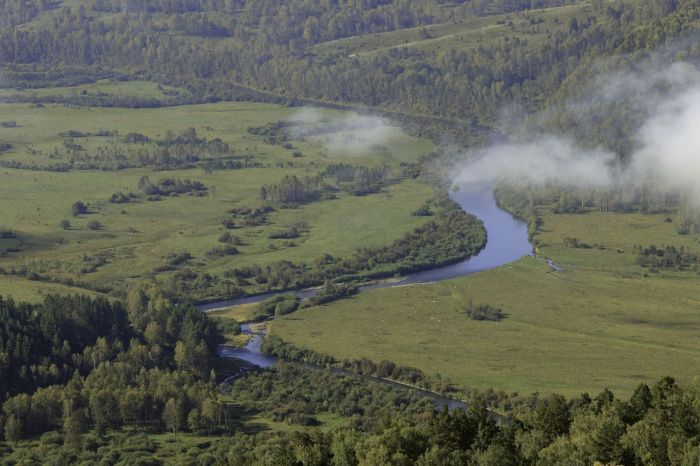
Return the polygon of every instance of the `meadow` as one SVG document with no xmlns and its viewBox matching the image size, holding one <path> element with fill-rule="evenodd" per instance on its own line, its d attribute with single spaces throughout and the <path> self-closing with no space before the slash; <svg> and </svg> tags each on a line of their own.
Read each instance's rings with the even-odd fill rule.
<svg viewBox="0 0 700 466">
<path fill-rule="evenodd" d="M 459 387 L 495 388 L 524 394 L 536 391 L 545 394 L 555 392 L 573 396 L 585 391 L 596 393 L 606 387 L 625 397 L 641 382 L 650 382 L 669 374 L 685 382 L 692 382 L 698 371 L 697 333 L 700 326 L 700 292 L 697 272 L 652 271 L 636 264 L 633 245 L 680 245 L 691 251 L 700 251 L 696 237 L 678 235 L 663 215 L 623 214 L 590 212 L 576 215 L 555 215 L 542 208 L 543 227 L 538 235 L 540 257 L 527 257 L 500 268 L 439 283 L 366 291 L 355 297 L 319 307 L 305 309 L 275 320 L 271 332 L 290 343 L 340 358 L 386 360 L 448 377 Z M 464 312 L 469 301 L 500 307 L 507 317 L 499 322 L 469 320 Z M 574 237 L 594 247 L 586 248 L 565 247 L 564 238 Z M 543 256 L 551 258 L 565 270 L 554 273 L 545 263 Z"/>
<path fill-rule="evenodd" d="M 351 56 L 369 56 L 382 53 L 390 49 L 409 48 L 425 53 L 433 54 L 436 58 L 439 53 L 451 50 L 466 50 L 512 38 L 539 43 L 546 41 L 550 34 L 568 27 L 572 17 L 583 14 L 591 8 L 586 2 L 559 7 L 536 9 L 514 14 L 506 14 L 472 17 L 456 20 L 450 20 L 426 26 L 422 26 L 381 33 L 345 38 L 318 44 L 312 49 L 321 56 L 340 51 Z"/>
<path fill-rule="evenodd" d="M 301 109 L 256 103 L 222 103 L 146 109 L 104 108 L 0 103 L 0 120 L 13 123 L 0 126 L 0 142 L 12 146 L 0 155 L 0 196 L 7 201 L 0 204 L 0 227 L 11 232 L 13 237 L 0 239 L 0 266 L 14 276 L 0 278 L 0 291 L 36 298 L 34 282 L 23 284 L 34 273 L 45 279 L 120 294 L 131 284 L 151 279 L 164 280 L 173 273 L 173 261 L 200 274 L 219 275 L 233 267 L 264 266 L 284 260 L 305 264 L 326 253 L 348 258 L 358 247 L 387 244 L 427 221 L 411 214 L 436 193 L 427 184 L 403 175 L 401 163 L 416 162 L 434 147 L 429 141 L 409 136 L 397 128 L 386 126 L 380 134 L 352 135 L 342 126 L 350 114 L 331 110 L 318 111 L 313 117 L 320 121 L 339 122 L 333 131 L 281 143 L 247 130 L 263 126 L 299 116 Z M 233 209 L 263 207 L 259 189 L 288 175 L 314 176 L 329 165 L 340 163 L 371 167 L 386 165 L 390 171 L 389 180 L 378 193 L 357 197 L 340 190 L 329 198 L 272 210 L 259 225 L 246 225 L 229 213 Z M 129 157 L 143 150 L 160 151 L 159 143 L 125 143 L 129 133 L 142 135 L 154 142 L 181 132 L 193 127 L 198 138 L 208 141 L 220 139 L 234 155 L 219 158 L 250 163 L 243 169 L 205 169 L 200 162 L 176 167 L 127 166 L 122 169 L 85 169 L 76 163 L 103 163 L 92 154 L 125 152 Z M 159 97 L 161 89 L 149 82 L 100 82 L 71 89 L 56 88 L 62 95 L 97 93 Z M 196 181 L 205 185 L 206 192 L 160 196 L 158 201 L 149 201 L 137 188 L 144 175 L 154 182 L 165 178 Z M 218 256 L 209 252 L 222 246 L 221 238 L 226 232 L 237 239 L 236 256 Z M 302 231 L 293 241 L 269 238 L 274 233 L 302 224 Z M 87 214 L 73 216 L 72 205 L 79 200 L 88 206 Z M 128 202 L 110 202 L 113 193 L 130 195 Z M 66 171 L 48 171 L 57 164 L 74 164 Z M 40 89 L 38 95 L 54 95 L 52 89 Z M 84 133 L 77 137 L 66 137 L 70 131 Z M 364 150 L 360 153 L 353 148 L 358 143 Z M 12 280 L 11 285 L 2 285 L 2 280 Z"/>
</svg>

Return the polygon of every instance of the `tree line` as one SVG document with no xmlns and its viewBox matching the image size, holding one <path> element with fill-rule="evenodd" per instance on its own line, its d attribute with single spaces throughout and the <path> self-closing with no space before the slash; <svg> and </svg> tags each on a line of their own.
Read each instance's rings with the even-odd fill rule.
<svg viewBox="0 0 700 466">
<path fill-rule="evenodd" d="M 133 289 L 123 304 L 98 297 L 48 295 L 41 304 L 33 305 L 0 298 L 0 400 L 3 404 L 0 426 L 6 440 L 14 441 L 50 430 L 63 428 L 66 446 L 79 438 L 81 433 L 93 428 L 101 435 L 108 428 L 137 425 L 178 431 L 187 427 L 197 431 L 222 427 L 225 423 L 223 409 L 216 396 L 215 374 L 211 372 L 217 347 L 222 340 L 221 332 L 216 323 L 193 307 L 174 306 L 157 291 L 149 298 L 141 289 Z"/>
</svg>

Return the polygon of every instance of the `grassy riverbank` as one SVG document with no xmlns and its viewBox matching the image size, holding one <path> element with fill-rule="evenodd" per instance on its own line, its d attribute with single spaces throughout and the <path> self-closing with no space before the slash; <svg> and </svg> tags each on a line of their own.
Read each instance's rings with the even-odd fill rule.
<svg viewBox="0 0 700 466">
<path fill-rule="evenodd" d="M 652 274 L 635 263 L 634 244 L 681 244 L 700 251 L 693 238 L 678 237 L 663 216 L 631 214 L 554 215 L 542 209 L 544 225 L 537 237 L 541 241 L 540 252 L 565 268 L 563 272 L 553 273 L 541 259 L 529 258 L 489 271 L 440 283 L 368 291 L 350 299 L 315 308 L 308 308 L 275 321 L 272 332 L 290 343 L 341 358 L 389 359 L 400 365 L 413 365 L 429 373 L 438 372 L 464 387 L 491 387 L 523 392 L 556 392 L 574 395 L 583 391 L 596 392 L 605 387 L 627 396 L 638 383 L 651 381 L 669 373 L 688 382 L 698 373 L 696 335 L 699 324 L 700 295 L 695 274 L 689 272 Z M 500 322 L 469 320 L 463 311 L 470 300 L 500 307 L 508 316 Z M 575 234 L 587 243 L 598 243 L 598 248 L 566 248 L 563 239 Z"/>
<path fill-rule="evenodd" d="M 0 240 L 0 265 L 11 277 L 0 277 L 0 289 L 36 301 L 35 282 L 25 282 L 26 278 L 41 279 L 119 294 L 132 284 L 154 278 L 172 289 L 180 286 L 174 276 L 187 270 L 196 289 L 186 291 L 194 297 L 223 296 L 234 291 L 231 286 L 213 283 L 233 268 L 265 267 L 285 261 L 308 264 L 325 254 L 349 258 L 360 247 L 386 245 L 431 219 L 411 214 L 435 195 L 434 189 L 404 174 L 404 167 L 432 150 L 432 143 L 406 135 L 400 129 L 375 121 L 382 134 L 349 133 L 346 122 L 369 124 L 350 113 L 331 110 L 312 111 L 314 124 L 325 125 L 318 135 L 281 140 L 285 133 L 255 134 L 248 129 L 273 127 L 277 122 L 306 115 L 299 108 L 253 103 L 224 103 L 136 109 L 19 104 L 0 104 L 0 116 L 8 122 L 0 128 L 0 141 L 8 146 L 0 155 L 0 197 L 14 200 L 0 205 L 0 229 L 11 233 Z M 261 186 L 274 184 L 290 174 L 304 180 L 339 162 L 359 167 L 387 166 L 389 178 L 377 192 L 359 197 L 339 189 L 333 195 L 287 208 L 276 207 L 253 221 L 231 211 L 237 209 L 255 209 L 266 205 L 260 198 Z M 28 91 L 3 91 L 7 94 L 30 94 L 40 97 L 98 95 L 158 98 L 174 90 L 143 82 L 104 82 L 70 88 L 51 88 Z M 130 166 L 165 148 L 171 151 L 213 150 L 205 144 L 218 139 L 229 148 L 181 166 Z M 159 197 L 158 203 L 139 190 L 140 181 L 145 175 L 155 184 L 161 179 L 192 180 L 203 184 L 207 190 Z M 193 127 L 199 145 L 178 146 L 176 138 Z M 233 285 L 249 292 L 262 291 L 268 284 L 245 280 Z M 205 168 L 205 161 L 245 163 L 246 167 Z M 88 206 L 86 213 L 74 217 L 71 206 L 79 200 Z"/>
</svg>

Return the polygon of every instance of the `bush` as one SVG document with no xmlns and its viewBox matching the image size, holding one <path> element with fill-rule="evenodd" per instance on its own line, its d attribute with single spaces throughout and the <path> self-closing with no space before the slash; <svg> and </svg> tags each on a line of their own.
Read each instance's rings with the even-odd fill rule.
<svg viewBox="0 0 700 466">
<path fill-rule="evenodd" d="M 93 221 L 88 222 L 88 228 L 93 231 L 102 229 L 102 227 L 103 227 L 101 223 L 95 220 L 91 220 Z"/>
<path fill-rule="evenodd" d="M 9 239 L 14 238 L 16 237 L 16 233 L 12 229 L 3 227 L 4 228 L 0 228 L 0 239 Z"/>
<path fill-rule="evenodd" d="M 291 239 L 298 238 L 300 235 L 299 230 L 296 225 L 291 227 L 287 229 L 274 232 L 271 232 L 268 236 L 269 239 Z"/>
<path fill-rule="evenodd" d="M 326 281 L 321 289 L 319 289 L 318 293 L 303 303 L 303 307 L 316 306 L 348 297 L 357 293 L 359 289 L 356 285 L 350 284 L 334 283 L 330 281 Z"/>
<path fill-rule="evenodd" d="M 227 231 L 227 232 L 222 233 L 219 237 L 218 241 L 222 243 L 235 245 L 239 245 L 243 243 L 240 237 L 236 235 L 234 235 Z"/>
<path fill-rule="evenodd" d="M 126 203 L 130 202 L 130 196 L 124 194 L 120 191 L 111 195 L 110 200 L 111 203 Z"/>
<path fill-rule="evenodd" d="M 0 126 L 4 127 L 5 128 L 13 128 L 18 127 L 17 122 L 13 120 L 6 120 L 8 121 L 4 121 L 0 122 Z"/>
<path fill-rule="evenodd" d="M 475 304 L 470 301 L 466 309 L 466 314 L 470 320 L 487 321 L 499 321 L 505 318 L 505 314 L 500 309 L 487 304 Z"/>
<path fill-rule="evenodd" d="M 73 216 L 77 216 L 80 215 L 85 214 L 88 212 L 88 208 L 86 204 L 81 201 L 76 201 L 72 206 L 72 210 Z"/>
<path fill-rule="evenodd" d="M 285 315 L 293 312 L 297 310 L 299 306 L 299 300 L 294 293 L 286 293 L 265 299 L 259 303 L 253 316 L 253 320 L 260 320 L 275 316 Z"/>
<path fill-rule="evenodd" d="M 417 216 L 431 216 L 434 214 L 433 213 L 430 209 L 429 205 L 425 204 L 419 208 L 415 211 L 414 211 L 412 215 Z"/>
<path fill-rule="evenodd" d="M 70 229 L 71 225 L 69 221 L 67 220 L 62 220 L 60 223 L 61 228 L 65 230 L 66 230 Z"/>
<path fill-rule="evenodd" d="M 226 245 L 224 246 L 218 246 L 213 248 L 206 252 L 206 256 L 211 259 L 222 257 L 235 255 L 239 252 L 237 248 L 231 245 Z"/>
</svg>

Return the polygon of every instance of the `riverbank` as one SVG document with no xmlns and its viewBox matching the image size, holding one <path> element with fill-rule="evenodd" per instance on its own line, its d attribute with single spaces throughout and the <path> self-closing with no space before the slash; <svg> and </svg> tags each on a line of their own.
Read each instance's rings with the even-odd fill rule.
<svg viewBox="0 0 700 466">
<path fill-rule="evenodd" d="M 432 283 L 493 268 L 532 254 L 532 246 L 528 241 L 527 225 L 499 207 L 494 199 L 492 190 L 471 191 L 466 189 L 449 192 L 449 198 L 462 209 L 480 220 L 486 232 L 486 242 L 476 255 L 461 260 L 449 261 L 448 264 L 400 276 L 383 277 L 360 286 L 359 292 L 374 289 L 387 288 L 420 283 Z M 297 290 L 284 290 L 268 292 L 250 296 L 199 304 L 198 309 L 207 312 L 225 309 L 234 306 L 255 303 L 276 295 L 292 292 L 300 299 L 304 300 L 314 296 L 321 287 L 316 286 Z"/>
<path fill-rule="evenodd" d="M 396 288 L 423 283 L 432 283 L 485 270 L 502 265 L 525 255 L 531 254 L 532 248 L 527 239 L 527 226 L 498 207 L 490 191 L 471 192 L 466 190 L 451 191 L 450 196 L 463 210 L 476 213 L 487 230 L 488 239 L 484 248 L 475 256 L 457 263 L 386 280 L 377 281 L 360 287 L 360 292 L 388 288 Z M 243 323 L 242 332 L 252 336 L 244 348 L 221 347 L 220 354 L 224 357 L 241 359 L 262 368 L 268 367 L 276 363 L 277 359 L 262 352 L 262 335 L 251 331 L 250 323 Z M 452 399 L 432 391 L 407 383 L 364 374 L 360 374 L 333 366 L 332 370 L 363 377 L 383 383 L 391 383 L 398 387 L 422 390 L 426 396 L 441 397 L 440 406 L 446 406 L 450 409 L 466 406 L 462 400 Z M 215 312 L 235 306 L 251 305 L 273 296 L 285 293 L 281 291 L 214 303 L 203 304 L 198 307 L 205 312 Z M 312 297 L 318 292 L 318 287 L 294 291 L 295 295 L 302 300 Z M 313 365 L 320 369 L 325 366 Z"/>
</svg>

